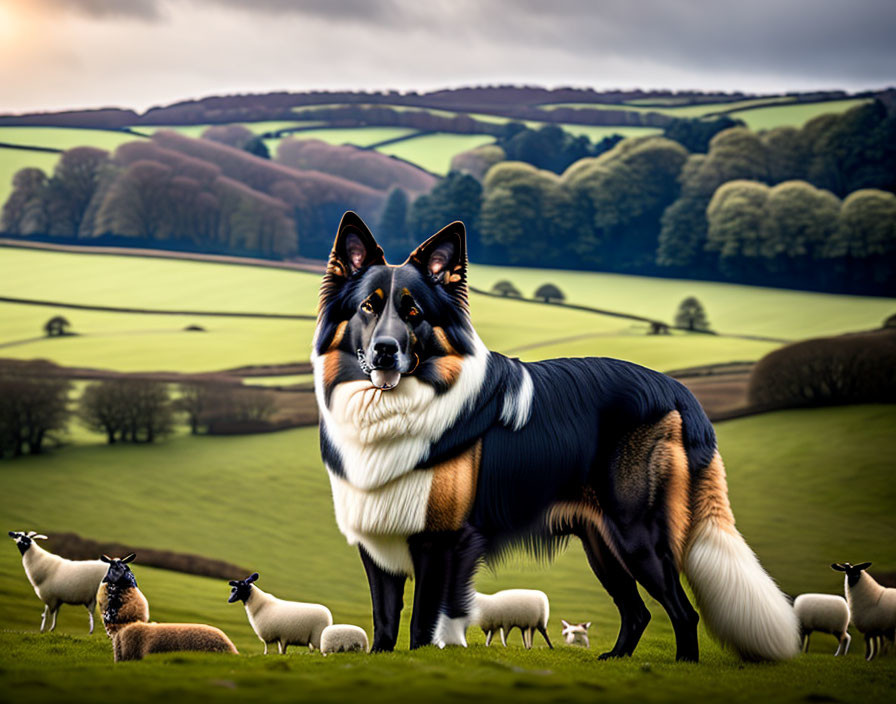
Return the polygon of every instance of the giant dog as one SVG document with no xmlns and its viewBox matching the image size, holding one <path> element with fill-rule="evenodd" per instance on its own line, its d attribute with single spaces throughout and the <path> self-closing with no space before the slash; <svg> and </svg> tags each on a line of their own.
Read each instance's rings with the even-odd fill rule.
<svg viewBox="0 0 896 704">
<path fill-rule="evenodd" d="M 798 627 L 791 608 L 734 526 L 723 466 L 712 426 L 694 396 L 674 379 L 634 364 L 610 358 L 555 359 L 527 364 L 488 350 L 472 327 L 468 307 L 465 229 L 459 221 L 449 225 L 415 249 L 402 266 L 391 266 L 361 218 L 349 211 L 341 221 L 322 284 L 312 356 L 320 419 L 320 447 L 329 475 L 339 530 L 359 548 L 372 596 L 375 651 L 395 648 L 406 577 L 416 580 L 409 642 L 412 649 L 430 643 L 465 645 L 473 574 L 479 562 L 520 544 L 547 557 L 569 535 L 580 537 L 590 566 L 619 609 L 622 624 L 615 646 L 601 657 L 631 656 L 650 617 L 636 587 L 638 583 L 665 608 L 673 624 L 679 660 L 698 660 L 697 615 L 681 585 L 678 573 L 685 572 L 711 632 L 746 659 L 783 659 L 799 652 Z"/>
</svg>

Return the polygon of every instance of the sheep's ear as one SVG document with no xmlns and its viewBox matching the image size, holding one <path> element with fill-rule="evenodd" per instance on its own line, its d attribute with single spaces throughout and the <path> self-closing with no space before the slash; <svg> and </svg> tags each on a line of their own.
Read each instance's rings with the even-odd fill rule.
<svg viewBox="0 0 896 704">
<path fill-rule="evenodd" d="M 8 535 L 12 538 L 16 538 L 17 537 L 17 533 L 13 531 L 8 531 Z"/>
<path fill-rule="evenodd" d="M 108 556 L 104 554 L 102 554 L 100 558 L 101 561 L 105 563 L 111 564 L 113 560 Z"/>
<path fill-rule="evenodd" d="M 845 572 L 846 570 L 844 566 L 838 563 L 831 563 L 831 568 L 836 571 L 838 571 Z"/>
<path fill-rule="evenodd" d="M 563 626 L 568 628 L 570 625 L 566 620 L 562 619 L 561 620 Z"/>
<path fill-rule="evenodd" d="M 239 586 L 239 581 L 230 580 L 229 583 L 230 586 L 235 587 Z"/>
<path fill-rule="evenodd" d="M 593 622 L 587 622 L 583 624 L 585 629 L 589 629 L 592 623 Z"/>
<path fill-rule="evenodd" d="M 259 573 L 256 572 L 249 576 L 246 581 L 251 583 L 257 581 L 259 578 Z"/>
<path fill-rule="evenodd" d="M 853 566 L 853 569 L 857 571 L 862 571 L 867 569 L 873 564 L 870 562 L 864 562 Z"/>
<path fill-rule="evenodd" d="M 48 536 L 41 534 L 36 534 L 32 536 L 32 539 L 37 540 L 44 540 L 48 539 Z"/>
<path fill-rule="evenodd" d="M 132 562 L 136 557 L 136 553 L 132 553 L 121 559 L 121 562 L 125 564 Z"/>
</svg>

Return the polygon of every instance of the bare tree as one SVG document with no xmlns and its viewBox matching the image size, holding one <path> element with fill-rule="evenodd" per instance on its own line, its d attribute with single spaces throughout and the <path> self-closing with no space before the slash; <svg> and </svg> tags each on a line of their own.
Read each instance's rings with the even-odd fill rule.
<svg viewBox="0 0 896 704">
<path fill-rule="evenodd" d="M 0 457 L 9 452 L 14 456 L 23 455 L 27 446 L 29 454 L 41 454 L 45 441 L 57 432 L 66 430 L 69 418 L 68 395 L 72 385 L 67 379 L 52 376 L 38 377 L 18 373 L 0 372 Z"/>
</svg>

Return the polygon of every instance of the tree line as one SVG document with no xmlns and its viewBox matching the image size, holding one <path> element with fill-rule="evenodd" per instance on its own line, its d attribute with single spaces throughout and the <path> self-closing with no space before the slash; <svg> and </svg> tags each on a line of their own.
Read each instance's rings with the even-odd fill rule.
<svg viewBox="0 0 896 704">
<path fill-rule="evenodd" d="M 237 432 L 257 432 L 272 429 L 269 422 L 277 408 L 272 392 L 213 382 L 187 382 L 176 385 L 173 392 L 170 384 L 150 379 L 120 378 L 96 381 L 87 384 L 77 401 L 71 400 L 73 384 L 66 378 L 40 371 L 41 363 L 29 363 L 28 368 L 5 368 L 0 371 L 0 459 L 42 453 L 48 445 L 56 446 L 62 443 L 71 422 L 75 419 L 88 430 L 105 436 L 108 444 L 129 443 L 152 443 L 171 434 L 180 417 L 194 433 L 225 434 Z"/>
</svg>

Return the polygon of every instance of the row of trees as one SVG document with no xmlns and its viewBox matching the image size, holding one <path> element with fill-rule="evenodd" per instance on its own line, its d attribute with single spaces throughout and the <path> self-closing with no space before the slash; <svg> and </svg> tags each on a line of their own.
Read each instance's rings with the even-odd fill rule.
<svg viewBox="0 0 896 704">
<path fill-rule="evenodd" d="M 0 375 L 0 458 L 42 453 L 48 443 L 60 444 L 73 416 L 91 431 L 104 434 L 108 443 L 151 443 L 172 433 L 178 415 L 182 413 L 193 434 L 261 430 L 277 409 L 272 392 L 210 382 L 191 382 L 178 385 L 176 395 L 172 396 L 167 383 L 153 380 L 124 378 L 90 382 L 75 405 L 70 402 L 72 383 L 63 377 L 4 370 Z"/>
</svg>

